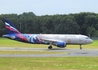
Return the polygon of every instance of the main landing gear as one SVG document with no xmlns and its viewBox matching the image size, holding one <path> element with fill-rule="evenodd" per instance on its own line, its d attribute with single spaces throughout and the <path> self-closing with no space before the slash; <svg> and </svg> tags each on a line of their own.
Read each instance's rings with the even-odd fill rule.
<svg viewBox="0 0 98 70">
<path fill-rule="evenodd" d="M 52 49 L 52 44 L 51 42 L 48 48 L 48 49 Z"/>
<path fill-rule="evenodd" d="M 52 49 L 52 46 L 49 46 L 48 49 Z"/>
<path fill-rule="evenodd" d="M 80 43 L 80 50 L 82 50 L 82 45 Z"/>
</svg>

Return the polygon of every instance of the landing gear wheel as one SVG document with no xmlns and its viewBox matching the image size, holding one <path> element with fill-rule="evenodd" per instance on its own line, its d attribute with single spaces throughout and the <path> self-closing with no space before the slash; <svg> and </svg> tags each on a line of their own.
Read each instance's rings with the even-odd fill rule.
<svg viewBox="0 0 98 70">
<path fill-rule="evenodd" d="M 49 46 L 48 49 L 52 49 L 52 46 Z"/>
<path fill-rule="evenodd" d="M 80 44 L 80 50 L 82 50 L 82 46 Z"/>
</svg>

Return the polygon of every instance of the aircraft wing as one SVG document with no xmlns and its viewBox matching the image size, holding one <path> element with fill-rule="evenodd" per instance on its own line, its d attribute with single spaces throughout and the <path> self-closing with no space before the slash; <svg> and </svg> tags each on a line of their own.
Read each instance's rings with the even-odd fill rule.
<svg viewBox="0 0 98 70">
<path fill-rule="evenodd" d="M 49 43 L 53 43 L 62 42 L 61 40 L 51 39 L 49 39 L 41 38 L 41 40 Z"/>
</svg>

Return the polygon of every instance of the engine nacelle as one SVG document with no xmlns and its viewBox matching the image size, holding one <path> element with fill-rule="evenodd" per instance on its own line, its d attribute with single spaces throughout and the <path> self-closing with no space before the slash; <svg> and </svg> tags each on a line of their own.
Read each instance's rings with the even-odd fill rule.
<svg viewBox="0 0 98 70">
<path fill-rule="evenodd" d="M 56 46 L 62 48 L 66 47 L 66 43 L 64 42 L 57 42 Z"/>
</svg>

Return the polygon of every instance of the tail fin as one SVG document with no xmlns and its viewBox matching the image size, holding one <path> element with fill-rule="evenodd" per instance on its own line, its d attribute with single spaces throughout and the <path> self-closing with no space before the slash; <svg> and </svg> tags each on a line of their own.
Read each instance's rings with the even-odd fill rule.
<svg viewBox="0 0 98 70">
<path fill-rule="evenodd" d="M 7 20 L 5 20 L 5 23 L 8 34 L 20 34 L 20 33 L 15 27 L 12 23 L 11 21 Z"/>
</svg>

